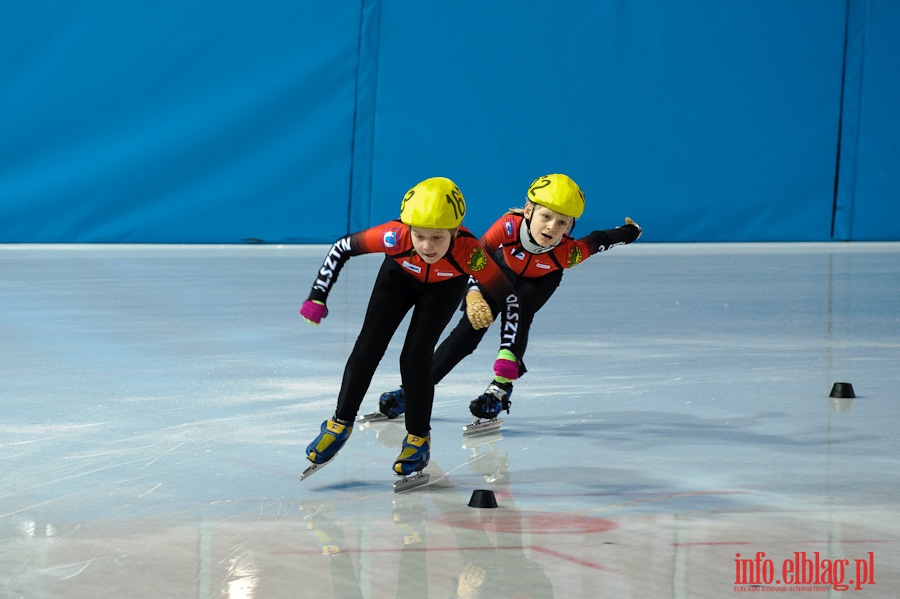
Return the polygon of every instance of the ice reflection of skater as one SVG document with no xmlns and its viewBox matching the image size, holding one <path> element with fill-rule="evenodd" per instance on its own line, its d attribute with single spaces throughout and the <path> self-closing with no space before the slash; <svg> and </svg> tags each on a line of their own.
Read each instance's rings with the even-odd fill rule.
<svg viewBox="0 0 900 599">
<path fill-rule="evenodd" d="M 467 464 L 471 471 L 482 476 L 491 488 L 508 488 L 509 470 L 508 452 L 504 449 L 501 453 L 498 443 L 504 437 L 499 433 L 464 438 L 463 448 L 470 450 L 471 454 Z"/>
<path fill-rule="evenodd" d="M 308 534 L 314 538 L 321 551 L 323 556 L 327 556 L 329 566 L 334 587 L 334 598 L 339 599 L 362 599 L 363 595 L 358 573 L 346 545 L 342 522 L 332 517 L 331 513 L 332 507 L 331 503 L 325 502 L 302 502 L 301 505 Z"/>
<path fill-rule="evenodd" d="M 443 521 L 451 527 L 463 564 L 457 578 L 453 597 L 468 599 L 553 599 L 553 586 L 540 564 L 528 558 L 524 544 L 521 516 L 508 489 L 509 478 L 508 461 L 505 452 L 501 453 L 495 441 L 488 441 L 472 450 L 478 456 L 469 461 L 470 469 L 484 478 L 502 499 L 502 506 L 498 510 L 469 508 L 457 493 L 430 493 L 426 495 L 415 492 L 399 495 L 395 499 L 394 519 L 400 526 L 405 542 L 415 540 L 414 532 L 420 534 L 424 543 L 425 525 L 428 520 Z M 404 592 L 403 597 L 428 598 L 427 588 L 420 583 L 426 579 L 426 552 L 416 549 L 417 545 L 407 544 L 400 560 L 399 582 Z M 489 521 L 497 516 L 503 519 L 503 525 L 495 532 L 496 542 L 487 532 Z M 423 497 L 433 500 L 434 509 L 429 518 Z M 417 585 L 414 593 L 410 587 L 410 583 Z"/>
<path fill-rule="evenodd" d="M 497 533 L 498 542 L 494 550 L 465 550 L 463 543 L 473 546 L 490 547 L 490 539 L 482 529 L 454 527 L 464 563 L 457 582 L 456 597 L 470 599 L 498 599 L 505 598 L 528 599 L 552 599 L 554 595 L 552 584 L 540 565 L 527 557 L 522 542 L 521 531 Z"/>
<path fill-rule="evenodd" d="M 515 505 L 513 496 L 509 492 L 509 463 L 506 451 L 502 451 L 495 438 L 487 437 L 469 442 L 472 455 L 469 461 L 469 469 L 483 477 L 488 486 L 500 497 L 501 509 L 467 508 L 468 522 L 454 521 L 453 531 L 465 565 L 459 576 L 455 597 L 469 599 L 496 599 L 505 598 L 528 599 L 549 599 L 554 597 L 552 584 L 540 565 L 526 556 L 523 536 L 522 515 Z M 497 516 L 503 518 L 503 526 L 496 533 L 496 544 L 492 543 L 484 525 Z M 458 513 L 459 507 L 444 500 L 437 504 L 452 516 L 451 508 Z M 495 549 L 473 550 L 467 548 L 491 548 Z"/>
<path fill-rule="evenodd" d="M 427 564 L 428 552 L 424 550 L 426 546 L 426 527 L 427 513 L 418 491 L 395 495 L 393 502 L 393 519 L 397 526 L 397 533 L 402 540 L 403 545 L 400 551 L 397 586 L 397 599 L 412 597 L 427 599 L 429 595 Z"/>
</svg>

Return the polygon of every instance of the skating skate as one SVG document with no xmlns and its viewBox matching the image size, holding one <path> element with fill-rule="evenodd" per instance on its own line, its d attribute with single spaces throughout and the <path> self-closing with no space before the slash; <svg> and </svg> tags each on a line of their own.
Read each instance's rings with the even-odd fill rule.
<svg viewBox="0 0 900 599">
<path fill-rule="evenodd" d="M 395 473 L 401 476 L 401 480 L 394 483 L 394 491 L 399 492 L 412 489 L 428 483 L 430 476 L 422 471 L 427 465 L 430 459 L 430 435 L 423 437 L 408 434 L 402 445 L 401 452 L 393 466 Z"/>
<path fill-rule="evenodd" d="M 471 436 L 498 432 L 503 422 L 498 416 L 504 408 L 508 413 L 511 406 L 510 398 L 513 387 L 511 382 L 506 383 L 493 381 L 481 396 L 470 403 L 470 412 L 475 416 L 475 420 L 470 424 L 463 427 L 464 436 Z"/>
<path fill-rule="evenodd" d="M 400 389 L 383 393 L 379 400 L 379 411 L 364 415 L 357 420 L 361 423 L 367 423 L 376 421 L 391 420 L 395 419 L 403 415 L 405 411 L 404 397 L 402 387 Z"/>
<path fill-rule="evenodd" d="M 352 432 L 352 424 L 330 419 L 322 423 L 319 435 L 307 446 L 306 451 L 307 458 L 312 464 L 301 473 L 301 481 L 329 463 L 336 455 L 346 442 Z"/>
</svg>

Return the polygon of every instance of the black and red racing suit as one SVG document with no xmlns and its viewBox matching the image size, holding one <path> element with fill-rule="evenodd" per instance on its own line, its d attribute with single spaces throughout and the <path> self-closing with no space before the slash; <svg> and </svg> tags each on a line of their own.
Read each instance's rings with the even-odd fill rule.
<svg viewBox="0 0 900 599">
<path fill-rule="evenodd" d="M 518 337 L 518 350 L 515 354 L 519 361 L 520 376 L 526 372 L 523 360 L 527 345 L 530 328 L 535 315 L 550 298 L 560 284 L 564 270 L 576 266 L 592 255 L 636 240 L 640 233 L 640 228 L 628 224 L 614 229 L 594 231 L 578 240 L 567 234 L 552 248 L 542 248 L 522 237 L 528 236 L 527 225 L 523 215 L 511 212 L 498 219 L 481 238 L 481 244 L 491 252 L 514 287 L 520 302 Z M 464 313 L 455 328 L 436 350 L 432 370 L 435 385 L 462 360 L 477 348 L 487 329 L 474 330 Z M 493 299 L 487 298 L 495 317 L 500 307 Z"/>
<path fill-rule="evenodd" d="M 340 420 L 351 422 L 355 420 L 376 369 L 393 335 L 411 308 L 413 312 L 400 357 L 400 371 L 406 406 L 406 428 L 411 435 L 424 436 L 429 433 L 434 394 L 434 382 L 431 375 L 433 353 L 440 336 L 459 305 L 470 277 L 477 281 L 498 311 L 501 319 L 500 347 L 518 355 L 519 300 L 509 280 L 471 232 L 461 226 L 445 257 L 430 265 L 413 250 L 409 227 L 397 219 L 341 238 L 332 245 L 307 298 L 327 303 L 328 295 L 349 257 L 371 253 L 385 253 L 385 258 L 376 277 L 362 327 L 345 367 L 335 415 Z"/>
</svg>

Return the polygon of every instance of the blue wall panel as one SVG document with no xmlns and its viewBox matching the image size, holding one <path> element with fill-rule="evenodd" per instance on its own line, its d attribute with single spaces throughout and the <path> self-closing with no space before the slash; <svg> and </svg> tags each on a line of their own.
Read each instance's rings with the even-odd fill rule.
<svg viewBox="0 0 900 599">
<path fill-rule="evenodd" d="M 514 12 L 505 4 L 462 1 L 436 8 L 409 1 L 385 4 L 382 17 L 377 136 L 374 155 L 373 212 L 393 214 L 406 185 L 423 175 L 444 174 L 455 178 L 470 201 L 469 226 L 480 231 L 507 206 L 520 204 L 530 180 L 541 174 L 562 170 L 577 179 L 589 196 L 584 229 L 616 225 L 628 214 L 645 226 L 647 241 L 818 240 L 829 239 L 839 112 L 844 6 L 842 1 L 819 2 L 813 12 L 807 3 L 778 0 L 747 2 L 704 1 L 636 3 L 623 0 L 592 3 L 569 1 L 518 5 Z"/>
<path fill-rule="evenodd" d="M 422 178 L 441 174 L 456 179 L 470 203 L 467 225 L 479 233 L 508 206 L 521 205 L 530 180 L 555 170 L 571 174 L 588 194 L 588 209 L 578 231 L 617 226 L 629 214 L 646 228 L 646 241 L 806 241 L 836 239 L 900 239 L 899 106 L 900 5 L 890 0 L 773 0 L 601 1 L 416 3 L 410 0 L 360 0 L 356 3 L 274 2 L 252 5 L 234 0 L 142 3 L 41 1 L 3 4 L 0 15 L 0 242 L 323 242 L 396 216 L 403 192 Z"/>
<path fill-rule="evenodd" d="M 346 229 L 360 7 L 335 4 L 325 10 L 313 2 L 245 3 L 237 0 L 139 3 L 107 1 L 84 3 L 63 2 L 4 3 L 0 20 L 0 77 L 3 81 L 0 110 L 0 237 L 3 241 L 154 242 L 237 242 L 255 237 L 266 241 L 307 241 L 340 234 Z"/>
<path fill-rule="evenodd" d="M 900 4 L 894 0 L 851 1 L 848 34 L 848 74 L 845 86 L 842 155 L 834 227 L 836 239 L 880 241 L 900 239 L 900 115 L 900 46 L 897 41 L 900 30 Z"/>
</svg>

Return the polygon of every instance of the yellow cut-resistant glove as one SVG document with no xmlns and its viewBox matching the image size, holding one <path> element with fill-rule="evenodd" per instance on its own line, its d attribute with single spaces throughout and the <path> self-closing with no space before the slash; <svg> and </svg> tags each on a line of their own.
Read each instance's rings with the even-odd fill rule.
<svg viewBox="0 0 900 599">
<path fill-rule="evenodd" d="M 489 327 L 493 321 L 493 315 L 489 306 L 480 291 L 473 289 L 466 294 L 466 314 L 473 328 L 477 330 Z"/>
</svg>

